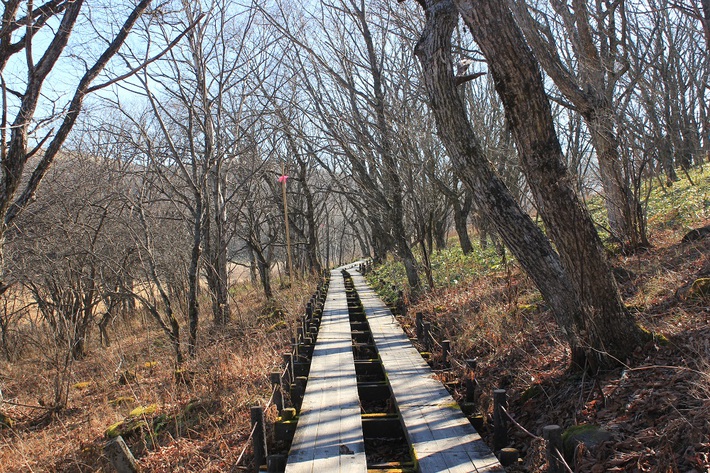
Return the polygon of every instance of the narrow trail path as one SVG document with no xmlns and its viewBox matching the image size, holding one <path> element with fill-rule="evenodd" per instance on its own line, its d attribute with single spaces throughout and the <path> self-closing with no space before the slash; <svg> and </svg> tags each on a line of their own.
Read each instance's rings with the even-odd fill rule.
<svg viewBox="0 0 710 473">
<path fill-rule="evenodd" d="M 320 319 L 307 382 L 286 467 L 286 473 L 375 472 L 465 473 L 503 472 L 503 468 L 413 345 L 388 308 L 367 284 L 354 264 L 331 271 L 329 290 Z"/>
<path fill-rule="evenodd" d="M 293 439 L 286 469 L 287 473 L 314 472 L 322 473 L 334 471 L 363 472 L 367 471 L 355 366 L 352 348 L 350 321 L 343 277 L 340 270 L 333 270 L 311 363 L 306 389 L 303 399 L 297 429 Z M 341 445 L 353 454 L 341 455 Z"/>
<path fill-rule="evenodd" d="M 483 472 L 504 471 L 497 459 L 472 426 L 441 382 L 434 378 L 434 373 L 411 342 L 389 309 L 369 286 L 359 272 L 351 270 L 350 274 L 365 311 L 373 337 L 410 443 L 418 464 L 419 472 Z"/>
</svg>

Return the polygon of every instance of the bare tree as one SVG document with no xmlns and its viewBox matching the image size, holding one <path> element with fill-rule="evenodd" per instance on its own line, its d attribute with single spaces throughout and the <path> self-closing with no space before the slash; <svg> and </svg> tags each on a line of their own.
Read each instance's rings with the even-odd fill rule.
<svg viewBox="0 0 710 473">
<path fill-rule="evenodd" d="M 625 250 L 633 251 L 637 248 L 648 246 L 643 213 L 638 197 L 631 185 L 632 176 L 625 169 L 620 152 L 615 103 L 618 81 L 629 69 L 626 40 L 626 13 L 625 2 L 597 2 L 594 6 L 583 0 L 572 0 L 571 5 L 566 1 L 553 0 L 549 2 L 556 17 L 550 20 L 550 15 L 540 14 L 535 18 L 530 12 L 530 8 L 524 0 L 510 0 L 511 4 L 528 41 L 540 63 L 562 94 L 583 117 L 590 131 L 595 149 L 605 198 L 609 223 L 612 234 Z M 561 40 L 569 43 L 569 50 L 559 51 L 564 45 L 557 45 Z M 560 31 L 553 31 L 553 20 Z M 561 59 L 568 53 L 568 60 Z"/>
<path fill-rule="evenodd" d="M 60 115 L 58 128 L 47 130 L 46 124 L 36 118 L 48 75 L 60 62 L 65 60 L 64 51 L 82 11 L 88 10 L 83 0 L 50 0 L 35 9 L 34 2 L 4 1 L 3 24 L 0 30 L 0 72 L 2 92 L 2 109 L 0 147 L 2 178 L 0 188 L 0 291 L 5 291 L 11 282 L 5 272 L 3 247 L 7 230 L 20 211 L 32 201 L 40 183 L 49 169 L 75 123 L 85 98 L 88 94 L 113 82 L 109 80 L 102 84 L 92 85 L 124 43 L 134 25 L 150 5 L 151 0 L 141 0 L 127 11 L 124 22 L 110 40 L 100 39 L 107 43 L 102 52 L 86 70 L 75 87 L 73 96 Z M 23 64 L 27 76 L 16 84 L 8 83 L 9 78 L 3 74 L 8 64 Z M 51 39 L 43 53 L 34 49 L 40 47 L 35 40 L 39 31 L 48 32 Z M 40 156 L 32 168 L 29 179 L 22 181 L 28 162 L 33 156 Z M 59 24 L 54 28 L 51 20 L 60 16 Z M 21 6 L 26 6 L 29 11 L 21 12 Z M 24 51 L 24 65 L 19 54 Z M 9 118 L 14 113 L 14 119 Z"/>
<path fill-rule="evenodd" d="M 317 42 L 294 26 L 287 10 L 282 6 L 278 17 L 262 8 L 262 13 L 293 45 L 290 56 L 299 78 L 312 103 L 323 131 L 345 161 L 368 202 L 368 216 L 377 258 L 382 258 L 389 249 L 393 249 L 404 263 L 410 287 L 416 292 L 420 282 L 404 221 L 403 187 L 398 164 L 398 147 L 393 126 L 384 66 L 387 55 L 383 53 L 384 44 L 376 44 L 364 1 L 351 0 L 322 5 L 322 14 L 314 15 L 310 25 L 319 28 L 320 38 Z M 353 35 L 359 40 L 355 45 L 349 41 Z M 349 116 L 348 120 L 341 120 L 345 110 Z"/>
</svg>

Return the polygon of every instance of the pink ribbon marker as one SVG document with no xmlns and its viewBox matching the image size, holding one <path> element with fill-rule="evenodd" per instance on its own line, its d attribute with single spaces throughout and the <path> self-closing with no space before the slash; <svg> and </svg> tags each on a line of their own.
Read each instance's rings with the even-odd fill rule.
<svg viewBox="0 0 710 473">
<path fill-rule="evenodd" d="M 278 178 L 278 182 L 284 184 L 282 183 L 286 183 L 286 182 L 289 177 L 290 176 L 284 175 L 283 175 Z"/>
</svg>

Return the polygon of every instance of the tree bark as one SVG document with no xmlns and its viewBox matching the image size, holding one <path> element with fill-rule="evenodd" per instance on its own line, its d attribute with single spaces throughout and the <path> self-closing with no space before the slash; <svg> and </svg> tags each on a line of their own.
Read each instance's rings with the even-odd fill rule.
<svg viewBox="0 0 710 473">
<path fill-rule="evenodd" d="M 254 254 L 259 275 L 260 280 L 264 294 L 267 300 L 273 299 L 273 293 L 271 285 L 271 272 L 270 264 L 264 256 L 263 251 L 254 244 L 250 242 L 247 242 Z"/>
<path fill-rule="evenodd" d="M 195 194 L 195 207 L 193 227 L 193 239 L 188 274 L 188 325 L 189 329 L 188 334 L 188 354 L 193 358 L 196 354 L 197 333 L 199 318 L 199 270 L 202 247 L 202 230 L 204 215 L 203 197 L 201 193 L 196 191 Z"/>
<path fill-rule="evenodd" d="M 207 257 L 206 274 L 212 305 L 213 321 L 216 326 L 225 326 L 231 318 L 231 310 L 229 302 L 229 292 L 227 246 L 227 220 L 224 178 L 221 171 L 222 163 L 218 162 L 209 177 L 211 181 L 212 219 L 206 221 L 205 244 L 205 252 Z"/>
<path fill-rule="evenodd" d="M 320 274 L 322 270 L 318 257 L 318 247 L 317 226 L 315 218 L 315 209 L 313 195 L 308 182 L 307 163 L 297 151 L 294 143 L 292 152 L 293 152 L 298 164 L 299 182 L 306 206 L 304 213 L 304 217 L 306 221 L 306 262 L 308 269 L 311 274 Z"/>
<path fill-rule="evenodd" d="M 453 199 L 453 214 L 455 227 L 459 240 L 461 249 L 464 254 L 469 254 L 474 250 L 468 232 L 468 227 L 467 222 L 472 206 L 471 197 L 469 192 L 465 192 L 463 204 L 457 199 Z"/>
<path fill-rule="evenodd" d="M 460 12 L 487 60 L 517 146 L 524 172 L 541 216 L 550 234 L 581 303 L 582 318 L 575 322 L 580 345 L 590 357 L 608 365 L 607 354 L 614 358 L 623 360 L 643 341 L 642 333 L 622 302 L 602 245 L 590 216 L 575 193 L 572 178 L 564 163 L 564 158 L 555 130 L 550 105 L 545 92 L 541 72 L 507 6 L 496 0 L 455 0 Z"/>
<path fill-rule="evenodd" d="M 423 66 L 423 81 L 429 96 L 430 106 L 436 120 L 438 133 L 460 177 L 469 189 L 478 209 L 494 226 L 518 260 L 523 268 L 530 276 L 550 306 L 569 343 L 573 346 L 578 346 L 575 326 L 581 315 L 576 292 L 567 277 L 560 260 L 549 241 L 528 215 L 522 210 L 486 159 L 480 144 L 467 118 L 464 105 L 456 89 L 451 53 L 451 36 L 458 19 L 458 13 L 452 0 L 427 1 L 427 21 L 423 34 L 414 51 Z"/>
<path fill-rule="evenodd" d="M 595 366 L 612 364 L 614 359 L 623 359 L 642 341 L 642 333 L 622 304 L 601 245 L 591 220 L 574 193 L 571 179 L 565 167 L 539 69 L 506 5 L 494 0 L 459 0 L 429 3 L 427 27 L 416 49 L 424 67 L 426 85 L 429 92 L 440 135 L 463 179 L 471 188 L 482 212 L 495 224 L 499 233 L 549 303 L 573 350 L 581 348 Z M 487 59 L 519 151 L 523 167 L 540 212 L 561 254 L 555 253 L 547 239 L 527 215 L 522 212 L 484 159 L 454 87 L 450 37 L 457 18 L 457 6 Z M 480 195 L 483 188 L 490 195 Z"/>
</svg>

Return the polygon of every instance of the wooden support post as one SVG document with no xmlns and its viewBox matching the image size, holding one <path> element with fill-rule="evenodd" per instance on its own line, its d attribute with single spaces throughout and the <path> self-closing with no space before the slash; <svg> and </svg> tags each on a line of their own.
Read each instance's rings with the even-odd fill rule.
<svg viewBox="0 0 710 473">
<path fill-rule="evenodd" d="M 424 322 L 423 325 L 423 330 L 422 337 L 423 341 L 426 351 L 431 351 L 431 334 L 430 336 L 431 323 L 429 322 Z"/>
<path fill-rule="evenodd" d="M 397 304 L 398 308 L 398 312 L 400 316 L 405 317 L 407 312 L 406 306 L 404 300 L 404 295 L 402 290 L 398 290 L 398 300 Z"/>
<path fill-rule="evenodd" d="M 266 441 L 266 432 L 264 418 L 264 409 L 260 406 L 253 406 L 250 411 L 251 415 L 251 425 L 254 432 L 252 439 L 253 444 L 254 462 L 257 466 L 257 469 L 266 463 L 267 452 Z"/>
<path fill-rule="evenodd" d="M 118 473 L 135 473 L 139 470 L 135 459 L 121 436 L 119 435 L 108 442 L 104 447 L 104 452 L 109 461 Z"/>
<path fill-rule="evenodd" d="M 563 450 L 562 437 L 562 428 L 558 425 L 550 425 L 543 427 L 543 437 L 546 441 L 546 448 L 549 473 L 564 473 L 565 471 L 563 460 L 560 456 Z"/>
<path fill-rule="evenodd" d="M 284 353 L 282 355 L 284 366 L 286 369 L 285 381 L 287 386 L 291 385 L 293 381 L 293 357 L 292 353 Z"/>
<path fill-rule="evenodd" d="M 267 473 L 283 473 L 285 470 L 287 462 L 287 458 L 286 455 L 280 454 L 276 454 L 267 456 Z"/>
<path fill-rule="evenodd" d="M 415 320 L 416 336 L 417 340 L 421 341 L 422 340 L 423 330 L 423 313 L 421 312 L 417 312 L 415 316 Z"/>
<path fill-rule="evenodd" d="M 450 347 L 450 340 L 443 340 L 441 344 L 442 346 L 442 360 L 445 366 L 449 366 L 450 365 L 449 361 Z"/>
<path fill-rule="evenodd" d="M 292 402 L 294 406 L 297 410 L 300 416 L 300 412 L 305 391 L 307 381 L 307 377 L 303 376 L 299 376 L 295 378 L 295 383 L 292 387 Z"/>
<path fill-rule="evenodd" d="M 283 410 L 284 406 L 283 400 L 283 396 L 281 382 L 281 373 L 277 372 L 270 372 L 270 380 L 274 393 L 273 397 L 275 406 L 276 406 L 279 413 Z"/>
<path fill-rule="evenodd" d="M 507 409 L 507 397 L 506 390 L 502 389 L 497 389 L 493 391 L 494 397 L 494 409 L 493 413 L 494 431 L 494 437 L 493 442 L 494 446 L 494 450 L 499 450 L 507 446 L 508 442 L 507 427 L 507 417 L 503 410 L 503 409 Z"/>
<path fill-rule="evenodd" d="M 300 344 L 296 343 L 296 337 L 292 338 L 292 342 L 291 347 L 292 345 L 292 351 L 294 359 L 294 361 L 298 361 L 296 360 L 298 359 L 300 354 L 299 345 Z"/>
<path fill-rule="evenodd" d="M 311 302 L 308 302 L 306 306 L 306 315 L 309 320 L 312 318 L 313 312 L 313 307 Z"/>
<path fill-rule="evenodd" d="M 519 453 L 517 449 L 513 448 L 506 448 L 501 449 L 499 456 L 499 460 L 504 467 L 510 466 L 517 463 L 519 457 Z"/>
<path fill-rule="evenodd" d="M 296 340 L 298 344 L 299 344 L 303 343 L 304 339 L 304 332 L 303 327 L 298 327 L 297 330 L 297 335 Z"/>
<path fill-rule="evenodd" d="M 465 403 L 477 403 L 476 388 L 477 383 L 473 374 L 466 374 L 465 381 Z"/>
</svg>

